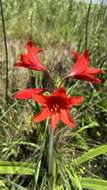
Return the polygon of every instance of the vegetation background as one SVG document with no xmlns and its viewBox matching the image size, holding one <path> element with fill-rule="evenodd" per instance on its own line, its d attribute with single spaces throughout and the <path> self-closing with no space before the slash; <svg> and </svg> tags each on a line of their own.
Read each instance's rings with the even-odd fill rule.
<svg viewBox="0 0 107 190">
<path fill-rule="evenodd" d="M 48 138 L 45 126 L 48 123 L 37 124 L 33 124 L 31 120 L 32 116 L 32 112 L 38 112 L 39 107 L 32 109 L 34 106 L 31 101 L 15 101 L 15 91 L 28 87 L 47 87 L 52 90 L 53 85 L 58 87 L 64 74 L 69 71 L 69 69 L 73 63 L 71 60 L 71 49 L 75 49 L 81 53 L 84 49 L 88 48 L 90 52 L 91 65 L 104 70 L 105 74 L 101 76 L 103 79 L 103 84 L 99 85 L 92 85 L 88 83 L 83 83 L 69 80 L 65 83 L 70 95 L 85 95 L 85 101 L 83 105 L 78 107 L 79 113 L 75 107 L 72 113 L 76 119 L 76 127 L 72 131 L 66 126 L 60 123 L 55 132 L 55 148 L 54 171 L 54 190 L 80 190 L 84 189 L 101 190 L 107 190 L 107 155 L 106 157 L 107 147 L 106 143 L 107 139 L 107 73 L 106 75 L 107 67 L 107 8 L 103 0 L 98 4 L 93 4 L 92 0 L 88 3 L 72 0 L 29 0 L 3 0 L 2 3 L 5 23 L 7 42 L 8 74 L 6 70 L 6 55 L 4 45 L 4 39 L 2 23 L 2 15 L 0 15 L 0 101 L 0 175 L 0 190 L 47 190 L 48 186 L 47 161 L 47 146 Z M 25 52 L 25 44 L 28 39 L 32 39 L 39 47 L 43 47 L 44 51 L 41 57 L 43 63 L 47 65 L 54 79 L 56 79 L 54 84 L 49 79 L 47 75 L 36 72 L 31 72 L 26 69 L 17 69 L 13 67 L 14 63 L 18 60 L 20 52 Z M 7 102 L 6 91 L 8 94 L 8 105 Z"/>
</svg>

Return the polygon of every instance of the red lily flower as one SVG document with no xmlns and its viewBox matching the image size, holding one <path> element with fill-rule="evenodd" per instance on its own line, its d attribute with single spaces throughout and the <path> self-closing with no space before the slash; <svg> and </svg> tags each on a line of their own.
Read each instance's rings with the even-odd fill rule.
<svg viewBox="0 0 107 190">
<path fill-rule="evenodd" d="M 91 67 L 89 67 L 89 51 L 87 50 L 85 50 L 82 55 L 78 54 L 78 52 L 72 51 L 72 53 L 76 59 L 76 61 L 72 69 L 71 70 L 70 74 L 66 77 L 65 78 L 65 79 L 69 77 L 72 77 L 76 79 L 88 81 L 96 83 L 100 83 L 102 82 L 101 79 L 97 78 L 97 76 L 95 75 L 100 74 L 104 72 L 100 69 L 95 68 Z"/>
<path fill-rule="evenodd" d="M 70 112 L 69 112 L 71 107 L 82 102 L 84 98 L 82 97 L 84 96 L 80 96 L 68 97 L 66 94 L 64 87 L 61 87 L 53 92 L 52 95 L 49 96 L 37 94 L 33 94 L 32 96 L 35 101 L 39 103 L 43 106 L 40 112 L 33 117 L 33 121 L 36 122 L 40 122 L 44 120 L 50 116 L 51 118 L 51 124 L 53 129 L 55 129 L 60 119 L 66 124 L 70 126 L 69 127 L 73 128 L 74 126 L 74 122 L 72 118 L 70 118 Z"/>
<path fill-rule="evenodd" d="M 38 48 L 34 47 L 33 43 L 30 39 L 27 43 L 26 47 L 28 52 L 24 54 L 21 54 L 20 57 L 20 61 L 14 64 L 14 66 L 20 67 L 24 67 L 34 70 L 42 71 L 47 70 L 45 66 L 43 65 L 42 64 L 40 60 L 39 61 L 38 53 L 39 53 L 44 50 L 42 48 Z"/>
<path fill-rule="evenodd" d="M 24 89 L 20 91 L 17 92 L 15 96 L 16 98 L 17 99 L 21 99 L 23 100 L 26 99 L 24 100 L 28 99 L 32 99 L 32 94 L 40 94 L 45 91 L 45 89 L 39 88 L 31 88 L 27 89 Z"/>
</svg>

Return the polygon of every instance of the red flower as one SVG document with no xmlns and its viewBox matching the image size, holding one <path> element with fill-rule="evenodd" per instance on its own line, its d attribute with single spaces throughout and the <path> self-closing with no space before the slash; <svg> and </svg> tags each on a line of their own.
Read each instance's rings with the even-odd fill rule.
<svg viewBox="0 0 107 190">
<path fill-rule="evenodd" d="M 14 66 L 20 67 L 24 67 L 34 70 L 42 71 L 47 70 L 45 66 L 43 65 L 42 64 L 40 60 L 39 61 L 38 52 L 39 54 L 42 50 L 43 52 L 42 48 L 38 48 L 34 47 L 32 42 L 30 39 L 27 43 L 26 47 L 28 52 L 24 54 L 21 54 L 20 57 L 20 61 L 16 63 L 15 64 Z"/>
<path fill-rule="evenodd" d="M 28 88 L 30 89 L 25 89 L 17 92 L 15 97 L 17 98 L 15 99 L 23 99 L 21 100 L 26 99 L 32 99 L 32 94 L 39 94 L 45 91 L 45 89 L 39 88 Z"/>
<path fill-rule="evenodd" d="M 89 67 L 89 51 L 87 50 L 85 50 L 82 55 L 78 54 L 78 52 L 73 51 L 72 53 L 76 59 L 76 61 L 72 69 L 71 70 L 70 74 L 66 77 L 65 78 L 65 79 L 69 77 L 72 77 L 76 79 L 88 81 L 96 83 L 100 83 L 102 82 L 101 79 L 97 78 L 97 76 L 95 75 L 100 74 L 104 72 L 100 69 L 95 68 L 91 67 Z"/>
<path fill-rule="evenodd" d="M 74 126 L 74 122 L 70 117 L 70 108 L 73 106 L 82 102 L 84 98 L 81 96 L 68 97 L 66 94 L 64 87 L 61 87 L 53 92 L 52 95 L 49 96 L 37 94 L 33 94 L 32 96 L 35 101 L 39 103 L 43 106 L 40 112 L 33 117 L 33 121 L 36 122 L 40 122 L 44 120 L 50 116 L 51 118 L 51 122 L 52 128 L 56 129 L 56 126 L 60 119 L 66 124 L 70 126 L 69 127 L 73 128 Z"/>
</svg>

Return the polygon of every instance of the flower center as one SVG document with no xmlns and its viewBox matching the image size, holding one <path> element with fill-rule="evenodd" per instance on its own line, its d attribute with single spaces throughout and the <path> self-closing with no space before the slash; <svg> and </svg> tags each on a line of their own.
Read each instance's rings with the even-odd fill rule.
<svg viewBox="0 0 107 190">
<path fill-rule="evenodd" d="M 59 108 L 61 107 L 57 104 L 53 105 L 52 104 L 51 111 L 52 112 L 62 112 L 62 108 Z"/>
<path fill-rule="evenodd" d="M 57 113 L 62 112 L 62 110 L 66 105 L 66 104 L 63 98 L 59 96 L 55 97 L 56 96 L 51 96 L 53 97 L 50 97 L 49 103 L 49 107 L 51 112 L 59 112 Z"/>
</svg>

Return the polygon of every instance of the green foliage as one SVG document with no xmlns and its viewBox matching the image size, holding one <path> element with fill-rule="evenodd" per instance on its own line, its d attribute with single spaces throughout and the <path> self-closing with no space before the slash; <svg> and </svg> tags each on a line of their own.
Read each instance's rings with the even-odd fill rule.
<svg viewBox="0 0 107 190">
<path fill-rule="evenodd" d="M 7 161 L 0 161 L 0 174 L 9 174 L 10 175 L 17 174 L 32 175 L 33 175 L 33 174 L 35 170 L 34 169 L 34 165 L 32 168 L 32 164 L 31 164 L 24 162 L 13 162 L 9 161 L 11 162 Z"/>
<path fill-rule="evenodd" d="M 105 154 L 107 151 L 107 145 L 102 145 L 100 146 L 99 146 L 96 148 L 91 149 L 86 153 L 81 156 L 76 158 L 77 159 L 74 159 L 72 164 L 77 166 L 84 163 L 85 162 L 91 160 L 95 157 L 101 154 Z"/>
<path fill-rule="evenodd" d="M 94 190 L 103 190 L 101 189 L 106 190 L 107 190 L 107 181 L 105 180 L 90 178 L 80 178 L 80 181 L 81 185 L 83 188 L 84 190 L 84 188 Z"/>
</svg>

